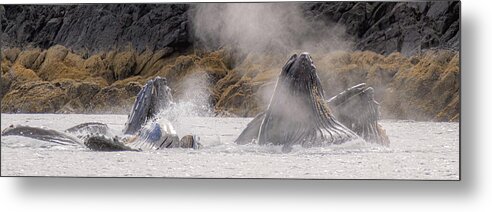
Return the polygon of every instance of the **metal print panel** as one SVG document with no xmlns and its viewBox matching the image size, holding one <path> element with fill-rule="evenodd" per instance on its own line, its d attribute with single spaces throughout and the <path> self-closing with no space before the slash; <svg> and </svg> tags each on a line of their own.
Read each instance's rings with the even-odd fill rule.
<svg viewBox="0 0 492 212">
<path fill-rule="evenodd" d="M 0 5 L 1 30 L 1 176 L 127 177 L 230 178 L 331 179 L 460 180 L 460 1 L 440 1 L 436 2 L 346 2 L 118 4 L 34 5 Z"/>
</svg>

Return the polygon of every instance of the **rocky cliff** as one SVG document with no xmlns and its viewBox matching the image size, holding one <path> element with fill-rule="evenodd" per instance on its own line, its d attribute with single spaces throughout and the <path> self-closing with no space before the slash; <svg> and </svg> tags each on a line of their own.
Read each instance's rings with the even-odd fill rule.
<svg viewBox="0 0 492 212">
<path fill-rule="evenodd" d="M 82 5 L 5 5 L 0 7 L 0 16 L 3 33 L 1 37 L 2 47 L 37 47 L 45 49 L 58 44 L 79 52 L 90 53 L 122 48 L 130 46 L 138 51 L 146 50 L 156 50 L 166 48 L 185 48 L 189 46 L 189 38 L 187 26 L 188 18 L 187 11 L 190 5 L 182 4 L 88 4 Z"/>
<path fill-rule="evenodd" d="M 333 2 L 309 4 L 305 5 L 307 13 L 314 17 L 319 18 L 323 20 L 335 22 L 346 27 L 347 34 L 354 36 L 356 44 L 354 49 L 363 50 L 370 50 L 378 53 L 387 54 L 397 51 L 406 55 L 410 55 L 418 53 L 425 49 L 434 48 L 459 50 L 460 44 L 460 1 L 436 1 L 434 2 L 409 2 L 405 3 L 397 2 Z"/>
<path fill-rule="evenodd" d="M 0 18 L 3 32 L 1 38 L 3 48 L 12 47 L 26 47 L 31 46 L 45 49 L 57 44 L 62 45 L 72 50 L 91 53 L 122 48 L 130 46 L 138 51 L 149 50 L 157 50 L 165 48 L 178 49 L 184 49 L 190 47 L 193 42 L 188 11 L 198 6 L 194 4 L 95 4 L 91 5 L 5 5 L 0 7 Z M 336 2 L 310 3 L 299 4 L 302 11 L 307 20 L 320 20 L 327 23 L 335 23 L 346 28 L 346 33 L 355 41 L 354 50 L 370 50 L 378 53 L 387 54 L 397 51 L 409 55 L 416 53 L 422 50 L 436 47 L 459 50 L 459 33 L 460 1 L 437 1 L 435 2 Z"/>
<path fill-rule="evenodd" d="M 179 4 L 97 4 L 91 5 L 0 5 L 1 33 L 1 80 L 2 112 L 27 112 L 126 113 L 145 80 L 157 76 L 168 77 L 178 101 L 184 99 L 196 99 L 198 95 L 207 96 L 206 100 L 217 113 L 244 116 L 253 116 L 265 107 L 281 67 L 293 49 L 281 53 L 269 51 L 240 53 L 231 46 L 218 45 L 213 48 L 202 48 L 193 29 L 193 19 L 190 14 L 197 5 Z M 300 4 L 301 12 L 306 20 L 320 20 L 328 26 L 342 26 L 346 38 L 354 44 L 342 51 L 320 51 L 312 54 L 328 96 L 356 83 L 365 82 L 376 88 L 376 97 L 381 103 L 384 118 L 392 118 L 447 121 L 459 120 L 460 71 L 459 66 L 459 2 L 422 2 L 408 3 L 386 2 L 327 2 Z"/>
</svg>

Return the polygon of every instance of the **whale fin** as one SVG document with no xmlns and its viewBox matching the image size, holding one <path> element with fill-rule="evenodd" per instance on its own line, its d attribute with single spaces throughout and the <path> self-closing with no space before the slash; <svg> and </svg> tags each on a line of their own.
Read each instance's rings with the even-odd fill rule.
<svg viewBox="0 0 492 212">
<path fill-rule="evenodd" d="M 389 145 L 390 141 L 385 131 L 378 122 L 380 115 L 378 102 L 374 100 L 374 91 L 372 87 L 367 87 L 365 83 L 361 83 L 346 90 L 326 101 L 333 110 L 333 111 L 337 120 L 355 132 L 361 137 L 368 142 L 381 144 L 382 145 Z"/>
<path fill-rule="evenodd" d="M 261 112 L 250 122 L 235 141 L 235 143 L 240 144 L 244 144 L 253 143 L 255 139 L 256 141 L 258 138 L 259 132 L 261 125 L 262 122 L 265 116 L 265 112 Z"/>
<path fill-rule="evenodd" d="M 109 133 L 109 127 L 105 124 L 97 122 L 90 122 L 86 123 L 83 123 L 72 127 L 65 130 L 64 132 L 67 133 L 75 135 L 87 134 L 88 133 L 97 134 L 101 134 L 105 135 Z"/>
<path fill-rule="evenodd" d="M 73 145 L 84 146 L 92 150 L 99 151 L 124 151 L 133 150 L 119 141 L 118 137 L 112 137 L 111 133 L 109 133 L 109 129 L 106 124 L 91 122 L 77 125 L 62 132 L 50 129 L 19 125 L 13 125 L 3 130 L 1 134 L 3 136 L 22 136 L 62 145 Z"/>
<path fill-rule="evenodd" d="M 63 132 L 56 131 L 51 129 L 35 127 L 26 126 L 22 125 L 12 125 L 1 132 L 1 136 L 22 136 L 36 139 L 49 142 L 56 143 L 62 145 L 80 145 L 81 141 L 76 137 Z"/>
<path fill-rule="evenodd" d="M 88 148 L 95 151 L 136 151 L 131 148 L 126 146 L 121 142 L 119 137 L 115 136 L 111 133 L 109 128 L 106 124 L 95 122 L 89 122 L 87 123 L 83 123 L 70 128 L 65 130 L 65 132 L 76 136 L 83 141 L 83 145 Z"/>
</svg>

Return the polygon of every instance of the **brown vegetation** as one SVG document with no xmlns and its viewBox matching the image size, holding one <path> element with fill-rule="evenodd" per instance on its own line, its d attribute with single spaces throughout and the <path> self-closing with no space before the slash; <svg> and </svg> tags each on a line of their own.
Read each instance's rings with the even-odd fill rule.
<svg viewBox="0 0 492 212">
<path fill-rule="evenodd" d="M 187 89 L 182 83 L 188 77 L 198 75 L 206 76 L 211 102 L 216 112 L 223 114 L 234 114 L 240 116 L 253 116 L 265 109 L 274 88 L 277 75 L 289 55 L 249 54 L 240 59 L 234 57 L 232 53 L 223 49 L 215 52 L 174 52 L 166 48 L 153 52 L 149 51 L 137 52 L 130 47 L 122 51 L 112 51 L 89 55 L 76 54 L 62 46 L 57 45 L 45 50 L 35 48 L 22 50 L 17 48 L 3 50 L 1 61 L 2 74 L 1 95 L 2 101 L 1 112 L 99 113 L 122 113 L 126 114 L 141 86 L 149 79 L 155 76 L 166 77 L 177 98 Z M 336 52 L 312 55 L 327 97 L 333 96 L 348 87 L 363 82 L 375 88 L 376 98 L 381 103 L 383 118 L 389 118 L 446 121 L 458 121 L 460 108 L 460 84 L 459 53 L 451 51 L 430 51 L 410 57 L 395 53 L 386 56 L 367 51 L 345 52 Z"/>
</svg>

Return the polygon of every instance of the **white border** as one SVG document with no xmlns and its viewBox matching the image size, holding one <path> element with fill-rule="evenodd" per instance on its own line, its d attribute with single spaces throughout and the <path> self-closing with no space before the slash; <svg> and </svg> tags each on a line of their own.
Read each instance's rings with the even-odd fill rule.
<svg viewBox="0 0 492 212">
<path fill-rule="evenodd" d="M 199 180 L 135 179 L 77 179 L 55 178 L 0 178 L 0 206 L 2 211 L 82 211 L 86 212 L 99 211 L 168 211 L 193 209 L 199 211 L 256 211 L 260 210 L 277 211 L 310 211 L 314 209 L 321 211 L 447 211 L 485 211 L 490 210 L 492 194 L 492 160 L 491 111 L 492 107 L 490 95 L 492 74 L 491 46 L 492 34 L 492 8 L 491 1 L 483 0 L 463 0 L 462 5 L 462 138 L 462 182 L 416 182 L 394 181 L 319 181 L 263 180 Z M 1 4 L 10 3 L 60 3 L 63 1 L 45 1 L 3 0 Z M 71 1 L 70 3 L 99 3 L 103 1 Z M 136 2 L 119 0 L 106 2 Z M 147 2 L 162 2 L 149 0 Z"/>
</svg>

